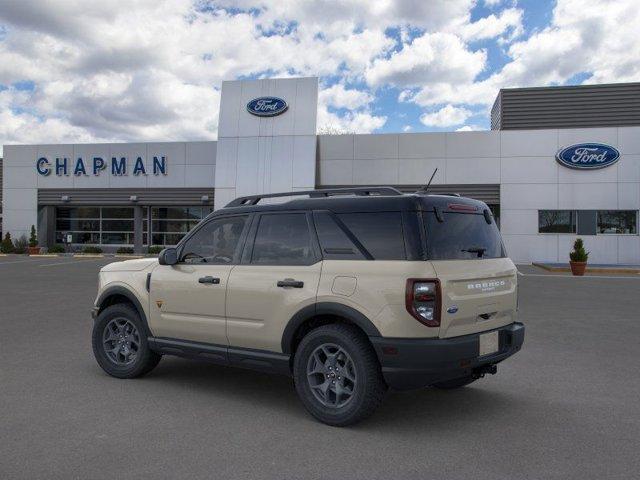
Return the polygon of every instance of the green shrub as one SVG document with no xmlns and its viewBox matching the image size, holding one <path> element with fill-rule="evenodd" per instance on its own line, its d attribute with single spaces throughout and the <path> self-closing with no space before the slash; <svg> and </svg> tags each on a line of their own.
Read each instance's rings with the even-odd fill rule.
<svg viewBox="0 0 640 480">
<path fill-rule="evenodd" d="M 589 254 L 584 247 L 583 241 L 581 238 L 577 238 L 574 243 L 573 250 L 570 254 L 570 260 L 574 262 L 587 262 Z"/>
<path fill-rule="evenodd" d="M 100 254 L 104 251 L 99 247 L 95 246 L 87 246 L 83 248 L 82 252 L 86 254 Z"/>
<path fill-rule="evenodd" d="M 37 235 L 36 230 L 34 225 L 32 225 L 29 240 L 29 247 L 36 247 L 38 244 Z"/>
<path fill-rule="evenodd" d="M 122 247 L 118 248 L 116 253 L 119 254 L 132 254 L 134 253 L 134 249 L 130 247 Z"/>
<path fill-rule="evenodd" d="M 65 253 L 65 249 L 64 245 L 58 244 L 54 244 L 54 245 L 48 248 L 48 253 Z"/>
<path fill-rule="evenodd" d="M 9 253 L 13 253 L 14 249 L 14 246 L 9 232 L 7 232 L 5 236 L 0 245 L 0 251 L 3 253 L 7 254 Z"/>
<path fill-rule="evenodd" d="M 14 253 L 19 254 L 23 254 L 27 252 L 28 241 L 26 236 L 22 234 L 19 238 L 14 241 Z"/>
<path fill-rule="evenodd" d="M 165 247 L 163 246 L 153 245 L 148 248 L 148 253 L 151 254 L 159 254 Z"/>
</svg>

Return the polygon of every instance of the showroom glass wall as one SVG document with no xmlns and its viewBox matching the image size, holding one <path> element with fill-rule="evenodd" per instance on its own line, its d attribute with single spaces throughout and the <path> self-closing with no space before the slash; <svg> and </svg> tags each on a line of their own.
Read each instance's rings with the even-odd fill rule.
<svg viewBox="0 0 640 480">
<path fill-rule="evenodd" d="M 108 206 L 100 207 L 92 207 L 74 206 L 72 207 L 56 207 L 55 238 L 55 243 L 64 243 L 66 236 L 71 235 L 71 244 L 88 245 L 119 246 L 134 246 L 134 223 L 135 207 Z M 144 246 L 155 245 L 164 246 L 177 244 L 181 238 L 201 220 L 213 211 L 213 207 L 205 206 L 144 206 L 143 227 L 143 242 Z"/>
</svg>

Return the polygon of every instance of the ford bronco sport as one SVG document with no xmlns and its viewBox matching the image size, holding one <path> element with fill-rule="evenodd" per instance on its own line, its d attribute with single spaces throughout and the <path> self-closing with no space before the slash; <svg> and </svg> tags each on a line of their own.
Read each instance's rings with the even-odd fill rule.
<svg viewBox="0 0 640 480">
<path fill-rule="evenodd" d="M 325 424 L 344 426 L 368 417 L 381 402 L 387 388 L 407 389 L 431 386 L 444 389 L 458 388 L 496 371 L 496 365 L 522 348 L 525 327 L 516 321 L 517 279 L 515 266 L 506 255 L 495 220 L 485 203 L 455 195 L 404 194 L 390 187 L 321 190 L 242 197 L 209 215 L 174 247 L 163 250 L 158 259 L 140 259 L 108 264 L 99 273 L 99 292 L 94 305 L 93 349 L 98 363 L 108 374 L 120 378 L 138 377 L 151 371 L 165 354 L 209 360 L 221 364 L 292 375 L 299 398 L 310 413 Z"/>
</svg>

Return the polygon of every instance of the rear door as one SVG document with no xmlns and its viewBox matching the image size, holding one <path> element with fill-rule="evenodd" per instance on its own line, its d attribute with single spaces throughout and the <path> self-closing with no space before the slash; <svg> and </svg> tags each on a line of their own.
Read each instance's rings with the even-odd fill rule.
<svg viewBox="0 0 640 480">
<path fill-rule="evenodd" d="M 287 323 L 294 314 L 304 307 L 315 303 L 322 266 L 319 249 L 311 221 L 311 214 L 304 212 L 285 212 L 258 214 L 251 228 L 241 263 L 231 271 L 227 293 L 227 335 L 231 346 L 280 352 L 282 334 Z"/>
<path fill-rule="evenodd" d="M 516 320 L 517 284 L 517 271 L 514 264 L 506 255 L 498 229 L 492 217 L 470 207 L 466 212 L 462 207 L 461 211 L 427 212 L 423 214 L 426 231 L 427 253 L 440 282 L 442 298 L 440 337 L 454 337 L 489 330 L 512 323 Z"/>
</svg>

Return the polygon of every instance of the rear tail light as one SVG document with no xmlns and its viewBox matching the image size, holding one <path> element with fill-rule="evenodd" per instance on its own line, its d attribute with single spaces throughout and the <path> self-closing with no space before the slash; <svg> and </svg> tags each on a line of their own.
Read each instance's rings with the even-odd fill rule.
<svg viewBox="0 0 640 480">
<path fill-rule="evenodd" d="M 440 325 L 440 306 L 441 302 L 440 285 L 438 280 L 428 279 L 408 279 L 406 286 L 406 309 L 415 319 L 430 327 L 436 327 Z"/>
</svg>

